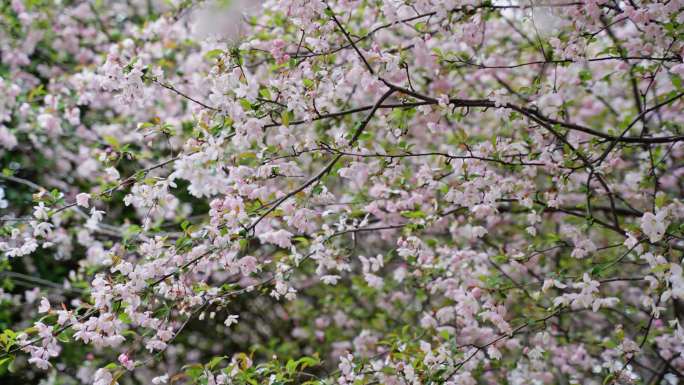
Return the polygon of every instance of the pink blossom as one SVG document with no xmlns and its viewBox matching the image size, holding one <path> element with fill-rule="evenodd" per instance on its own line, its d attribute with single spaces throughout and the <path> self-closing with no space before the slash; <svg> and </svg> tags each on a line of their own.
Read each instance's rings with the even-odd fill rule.
<svg viewBox="0 0 684 385">
<path fill-rule="evenodd" d="M 46 313 L 50 311 L 50 306 L 51 308 L 49 301 L 44 297 L 42 297 L 40 303 L 40 305 L 38 311 L 40 313 Z"/>
<path fill-rule="evenodd" d="M 76 195 L 76 201 L 77 205 L 78 205 L 85 208 L 89 208 L 89 204 L 90 194 L 84 193 L 80 193 Z"/>
</svg>

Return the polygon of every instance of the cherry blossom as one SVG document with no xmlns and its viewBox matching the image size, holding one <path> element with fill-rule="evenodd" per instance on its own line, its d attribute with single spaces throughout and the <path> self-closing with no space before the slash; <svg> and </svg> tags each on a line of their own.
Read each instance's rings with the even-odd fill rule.
<svg viewBox="0 0 684 385">
<path fill-rule="evenodd" d="M 681 259 L 684 251 L 684 63 L 684 1 L 583 1 L 321 1 L 315 0 L 70 2 L 13 0 L 0 9 L 0 252 L 0 376 L 19 383 L 148 384 L 524 384 L 674 384 L 684 371 L 684 272 Z"/>
</svg>

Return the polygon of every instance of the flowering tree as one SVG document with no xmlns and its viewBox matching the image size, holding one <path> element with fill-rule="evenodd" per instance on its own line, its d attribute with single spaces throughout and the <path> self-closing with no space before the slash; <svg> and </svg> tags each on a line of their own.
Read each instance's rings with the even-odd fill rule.
<svg viewBox="0 0 684 385">
<path fill-rule="evenodd" d="M 422 384 L 676 384 L 684 375 L 684 201 L 684 1 L 551 0 L 547 2 L 471 0 L 371 1 L 270 0 L 263 2 L 13 0 L 0 3 L 0 238 L 0 378 L 3 384 Z"/>
</svg>

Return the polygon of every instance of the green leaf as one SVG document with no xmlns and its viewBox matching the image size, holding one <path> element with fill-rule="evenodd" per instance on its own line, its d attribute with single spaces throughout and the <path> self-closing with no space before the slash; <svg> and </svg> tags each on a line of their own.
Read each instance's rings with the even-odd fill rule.
<svg viewBox="0 0 684 385">
<path fill-rule="evenodd" d="M 426 214 L 420 210 L 416 210 L 414 211 L 405 211 L 401 212 L 401 215 L 406 218 L 415 219 L 425 218 Z"/>
<path fill-rule="evenodd" d="M 117 151 L 120 147 L 120 143 L 116 137 L 109 135 L 104 135 L 103 138 L 103 140 L 113 148 Z"/>
<path fill-rule="evenodd" d="M 282 125 L 288 127 L 290 122 L 294 116 L 294 114 L 290 111 L 286 111 L 281 114 Z"/>
<path fill-rule="evenodd" d="M 582 82 L 586 82 L 592 79 L 592 73 L 588 70 L 585 69 L 579 72 L 579 77 Z"/>
<path fill-rule="evenodd" d="M 4 370 L 9 370 L 10 366 L 13 362 L 15 358 L 15 356 L 13 355 L 11 355 L 0 359 L 0 372 L 2 372 Z"/>
<path fill-rule="evenodd" d="M 239 102 L 241 106 L 242 106 L 244 110 L 248 110 L 252 109 L 252 105 L 250 101 L 246 99 L 242 98 L 243 99 L 239 99 Z"/>
<path fill-rule="evenodd" d="M 190 222 L 186 220 L 184 220 L 180 225 L 181 228 L 184 232 L 187 229 L 190 224 Z"/>
<path fill-rule="evenodd" d="M 255 153 L 253 152 L 243 152 L 238 155 L 239 160 L 240 159 L 256 159 L 257 157 Z"/>
<path fill-rule="evenodd" d="M 606 385 L 612 383 L 612 382 L 615 377 L 613 373 L 609 374 L 605 377 L 603 383 L 601 384 Z"/>
<path fill-rule="evenodd" d="M 189 377 L 195 380 L 199 378 L 204 372 L 204 369 L 202 365 L 198 364 L 194 364 L 190 365 L 183 366 L 185 374 Z"/>
<path fill-rule="evenodd" d="M 216 356 L 218 357 L 213 357 L 206 366 L 209 370 L 213 370 L 216 366 L 224 360 L 227 358 L 224 356 Z"/>
<path fill-rule="evenodd" d="M 306 367 L 315 366 L 320 364 L 320 360 L 316 357 L 311 357 L 305 356 L 296 361 L 299 366 L 301 366 L 302 370 L 306 368 Z"/>
<path fill-rule="evenodd" d="M 286 372 L 290 374 L 294 373 L 296 371 L 297 363 L 297 362 L 291 359 L 289 359 L 286 364 L 285 369 L 286 367 Z"/>
<path fill-rule="evenodd" d="M 319 184 L 317 184 L 312 190 L 312 194 L 314 195 L 318 195 L 322 193 L 323 191 L 323 187 Z"/>
<path fill-rule="evenodd" d="M 268 88 L 261 88 L 259 92 L 260 96 L 261 96 L 265 99 L 271 100 L 271 96 L 270 92 Z"/>
<path fill-rule="evenodd" d="M 223 50 L 219 49 L 214 49 L 209 51 L 204 54 L 204 58 L 210 60 L 215 58 L 223 54 L 224 52 Z"/>
<path fill-rule="evenodd" d="M 124 312 L 123 312 L 118 315 L 119 320 L 127 324 L 130 324 L 132 321 L 128 314 Z"/>
</svg>

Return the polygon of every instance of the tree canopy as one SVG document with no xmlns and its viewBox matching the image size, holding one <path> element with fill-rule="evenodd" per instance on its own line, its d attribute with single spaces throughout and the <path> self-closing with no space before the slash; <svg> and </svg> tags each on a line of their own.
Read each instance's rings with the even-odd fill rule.
<svg viewBox="0 0 684 385">
<path fill-rule="evenodd" d="M 107 385 L 161 384 L 458 385 L 497 384 L 676 384 L 684 378 L 684 89 L 684 0 L 403 0 L 126 0 L 8 0 L 0 3 L 0 377 L 2 384 Z"/>
</svg>

